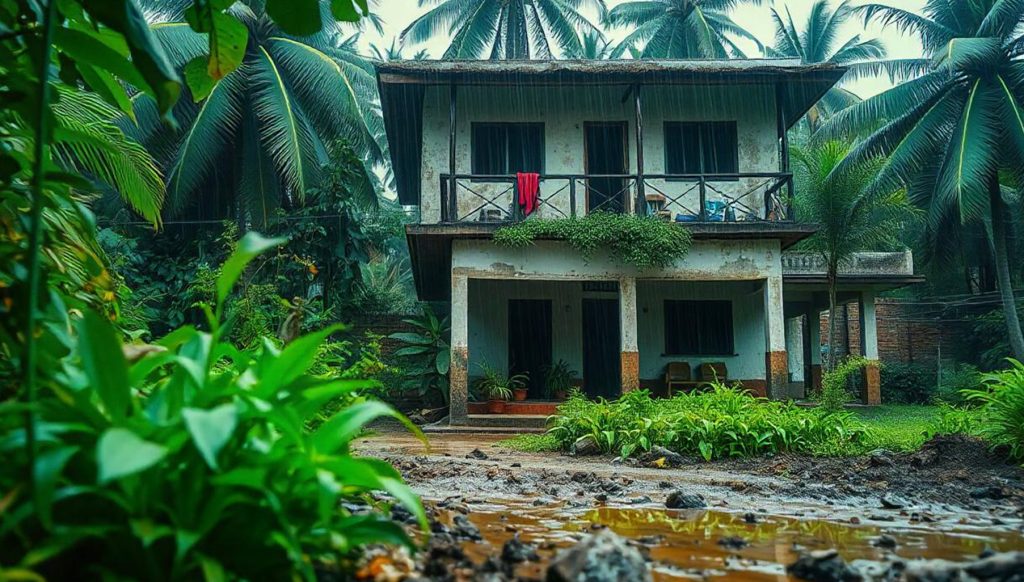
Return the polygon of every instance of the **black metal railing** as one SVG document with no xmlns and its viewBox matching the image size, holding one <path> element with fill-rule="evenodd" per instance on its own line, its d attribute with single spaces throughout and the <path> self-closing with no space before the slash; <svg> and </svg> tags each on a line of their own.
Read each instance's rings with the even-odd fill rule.
<svg viewBox="0 0 1024 582">
<path fill-rule="evenodd" d="M 644 174 L 641 180 L 636 174 L 541 174 L 537 207 L 547 217 L 570 217 L 599 211 L 632 212 L 643 215 L 655 214 L 676 222 L 791 221 L 795 219 L 792 206 L 793 178 L 792 173 L 736 173 L 699 175 L 679 174 Z M 441 221 L 445 223 L 480 222 L 515 222 L 525 218 L 518 203 L 517 180 L 515 175 L 444 174 L 440 177 Z"/>
</svg>

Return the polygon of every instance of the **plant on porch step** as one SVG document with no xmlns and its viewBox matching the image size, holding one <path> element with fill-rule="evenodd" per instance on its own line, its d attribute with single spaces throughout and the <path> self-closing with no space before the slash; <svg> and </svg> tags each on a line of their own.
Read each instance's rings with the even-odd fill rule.
<svg viewBox="0 0 1024 582">
<path fill-rule="evenodd" d="M 573 381 L 578 375 L 563 358 L 559 361 L 547 367 L 544 372 L 545 390 L 545 398 L 549 400 L 553 399 L 558 400 L 565 400 L 569 392 L 573 385 Z"/>
<path fill-rule="evenodd" d="M 691 246 L 692 238 L 688 230 L 677 225 L 652 217 L 602 212 L 597 212 L 583 217 L 552 219 L 532 219 L 499 228 L 494 235 L 495 244 L 512 248 L 523 248 L 531 245 L 538 239 L 551 239 L 564 240 L 588 260 L 598 249 L 606 249 L 615 260 L 642 269 L 667 267 L 686 256 Z"/>
<path fill-rule="evenodd" d="M 854 397 L 849 388 L 851 379 L 865 367 L 868 362 L 865 358 L 857 356 L 850 356 L 836 364 L 834 368 L 825 372 L 822 378 L 822 388 L 812 395 L 824 412 L 836 412 L 842 410 L 849 403 L 853 401 Z"/>
<path fill-rule="evenodd" d="M 476 390 L 488 400 L 488 413 L 497 414 L 504 412 L 505 403 L 512 398 L 515 391 L 525 389 L 528 379 L 528 374 L 517 374 L 509 376 L 486 364 L 481 364 L 481 369 L 484 376 L 476 381 Z"/>
</svg>

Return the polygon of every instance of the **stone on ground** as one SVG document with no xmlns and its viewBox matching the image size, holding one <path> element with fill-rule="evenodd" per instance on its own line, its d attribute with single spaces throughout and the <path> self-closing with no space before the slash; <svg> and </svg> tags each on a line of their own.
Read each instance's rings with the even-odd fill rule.
<svg viewBox="0 0 1024 582">
<path fill-rule="evenodd" d="M 548 567 L 546 578 L 547 582 L 622 582 L 627 581 L 650 582 L 652 578 L 644 559 L 638 550 L 628 545 L 624 539 L 609 530 L 604 530 L 581 540 L 576 546 L 559 553 Z"/>
</svg>

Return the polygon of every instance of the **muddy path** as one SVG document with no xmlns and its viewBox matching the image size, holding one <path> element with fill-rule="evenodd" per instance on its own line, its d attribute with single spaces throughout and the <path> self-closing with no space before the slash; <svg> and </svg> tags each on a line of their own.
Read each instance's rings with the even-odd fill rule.
<svg viewBox="0 0 1024 582">
<path fill-rule="evenodd" d="M 600 457 L 576 458 L 553 453 L 523 453 L 493 446 L 503 435 L 430 435 L 431 450 L 407 433 L 382 432 L 358 441 L 357 452 L 391 460 L 428 504 L 438 532 L 458 532 L 467 523 L 479 530 L 480 539 L 462 538 L 466 554 L 479 564 L 500 553 L 504 543 L 516 537 L 538 548 L 540 561 L 521 564 L 516 573 L 526 579 L 538 578 L 556 550 L 573 545 L 587 533 L 607 528 L 629 539 L 650 559 L 656 580 L 683 578 L 766 580 L 785 579 L 785 567 L 806 551 L 837 548 L 847 561 L 873 563 L 888 559 L 942 558 L 967 561 L 986 551 L 1024 550 L 1024 471 L 989 458 L 971 443 L 942 443 L 917 455 L 894 455 L 832 460 L 785 456 L 710 464 L 693 462 L 670 468 L 657 468 Z M 685 501 L 700 498 L 703 509 L 667 509 L 666 502 L 672 494 Z"/>
</svg>

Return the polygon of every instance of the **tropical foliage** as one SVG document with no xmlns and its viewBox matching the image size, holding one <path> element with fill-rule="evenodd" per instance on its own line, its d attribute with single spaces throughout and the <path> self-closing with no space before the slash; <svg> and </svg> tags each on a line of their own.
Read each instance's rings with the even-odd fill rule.
<svg viewBox="0 0 1024 582">
<path fill-rule="evenodd" d="M 606 22 L 613 27 L 628 27 L 632 29 L 613 51 L 611 56 L 618 58 L 631 49 L 635 49 L 637 58 L 715 58 L 746 57 L 745 53 L 736 43 L 736 39 L 744 39 L 760 47 L 761 43 L 756 37 L 733 21 L 729 12 L 743 4 L 760 5 L 762 0 L 640 0 L 624 2 L 608 11 Z"/>
<path fill-rule="evenodd" d="M 601 401 L 593 402 L 577 391 L 559 407 L 550 432 L 566 450 L 582 439 L 592 439 L 603 451 L 627 457 L 660 446 L 685 455 L 698 456 L 706 460 L 784 452 L 812 452 L 826 444 L 844 446 L 857 441 L 863 434 L 863 429 L 850 412 L 832 412 L 798 407 L 790 403 L 772 402 L 754 397 L 742 389 L 715 383 L 710 389 L 679 394 L 670 399 L 652 399 L 647 390 L 632 391 L 613 402 Z"/>
<path fill-rule="evenodd" d="M 420 317 L 402 320 L 418 330 L 413 332 L 401 332 L 390 334 L 390 338 L 402 342 L 405 346 L 397 350 L 394 355 L 405 360 L 405 389 L 427 398 L 439 397 L 444 404 L 449 403 L 449 382 L 448 375 L 451 359 L 451 350 L 449 342 L 450 328 L 449 318 L 439 319 L 429 307 L 425 307 Z"/>
<path fill-rule="evenodd" d="M 803 243 L 803 248 L 819 254 L 825 263 L 829 298 L 829 346 L 836 346 L 838 276 L 842 265 L 858 251 L 879 250 L 900 245 L 898 235 L 903 225 L 914 220 L 915 213 L 902 190 L 888 191 L 872 187 L 872 180 L 883 163 L 879 160 L 865 159 L 856 164 L 847 163 L 851 146 L 841 141 L 831 141 L 804 149 L 796 148 L 792 150 L 799 193 L 796 198 L 797 214 L 805 221 L 818 225 L 818 231 Z M 837 350 L 830 350 L 829 369 L 835 364 L 834 355 Z"/>
<path fill-rule="evenodd" d="M 217 319 L 209 320 L 210 333 L 184 326 L 148 349 L 149 355 L 130 361 L 115 329 L 104 319 L 88 311 L 77 322 L 68 317 L 57 333 L 69 351 L 54 379 L 36 400 L 36 429 L 41 436 L 35 464 L 22 445 L 26 431 L 6 414 L 0 427 L 6 461 L 0 469 L 0 490 L 13 494 L 0 545 L 0 563 L 58 579 L 95 573 L 130 579 L 186 580 L 217 573 L 221 578 L 292 577 L 314 580 L 316 568 L 333 568 L 358 546 L 373 541 L 413 545 L 399 525 L 374 513 L 354 514 L 340 506 L 341 499 L 358 499 L 371 490 L 387 491 L 427 524 L 422 507 L 394 469 L 383 461 L 349 455 L 349 443 L 369 420 L 382 416 L 402 417 L 390 407 L 375 401 L 356 401 L 309 433 L 302 426 L 333 399 L 373 385 L 367 381 L 310 376 L 306 373 L 333 326 L 300 338 L 279 351 L 271 342 L 244 351 L 222 341 L 227 328 Z M 251 234 L 242 240 L 216 281 L 217 302 L 209 313 L 222 314 L 228 292 L 252 256 L 276 243 Z M 36 495 L 17 494 L 26 474 L 35 473 Z"/>
<path fill-rule="evenodd" d="M 434 5 L 429 11 L 412 22 L 401 34 L 402 42 L 421 43 L 437 36 L 447 36 L 451 41 L 442 58 L 455 59 L 523 59 L 578 58 L 583 55 L 584 48 L 580 38 L 581 33 L 601 33 L 582 13 L 588 8 L 604 14 L 604 0 L 482 0 L 469 2 L 462 0 L 419 0 L 420 5 Z"/>
<path fill-rule="evenodd" d="M 656 217 L 620 214 L 607 212 L 594 212 L 582 217 L 554 219 L 532 219 L 501 227 L 495 232 L 494 240 L 496 244 L 513 248 L 521 248 L 532 245 L 538 238 L 563 239 L 584 257 L 590 258 L 597 249 L 607 250 L 613 258 L 623 263 L 642 269 L 670 266 L 687 255 L 693 238 L 688 231 Z"/>
<path fill-rule="evenodd" d="M 785 16 L 773 5 L 771 12 L 775 27 L 775 45 L 766 49 L 766 55 L 773 57 L 795 57 L 805 64 L 831 64 L 840 65 L 848 69 L 845 79 L 849 81 L 888 73 L 891 77 L 911 75 L 927 66 L 927 59 L 887 59 L 884 45 L 877 39 L 863 39 L 858 34 L 841 41 L 841 31 L 856 15 L 848 0 L 843 0 L 833 7 L 828 0 L 815 0 L 802 30 L 798 29 L 788 8 L 785 8 Z M 808 113 L 807 119 L 812 131 L 817 128 L 823 118 L 827 118 L 859 101 L 860 97 L 840 86 L 830 89 Z"/>
<path fill-rule="evenodd" d="M 932 247 L 955 248 L 964 223 L 984 222 L 990 230 L 992 251 L 1013 356 L 1024 360 L 1024 339 L 1015 303 L 1008 250 L 1008 215 L 1017 195 L 1002 184 L 1008 178 L 1019 184 L 1024 163 L 1024 111 L 1021 107 L 1024 73 L 1024 40 L 1020 35 L 1024 4 L 1005 0 L 986 0 L 964 3 L 929 0 L 921 14 L 882 4 L 870 4 L 859 7 L 864 16 L 918 37 L 931 61 L 924 74 L 836 114 L 822 128 L 827 137 L 861 131 L 869 136 L 852 151 L 846 163 L 854 165 L 866 159 L 884 159 L 868 188 L 883 191 L 906 188 L 911 200 L 927 212 L 927 235 Z"/>
<path fill-rule="evenodd" d="M 234 23 L 230 27 L 240 46 L 231 46 L 233 69 L 218 76 L 207 67 L 208 35 L 193 29 L 191 0 L 152 3 L 152 33 L 164 48 L 174 69 L 188 80 L 188 94 L 172 110 L 180 126 L 174 131 L 159 122 L 152 99 L 142 96 L 133 99 L 133 112 L 139 127 L 126 122 L 125 127 L 157 157 L 167 181 L 167 212 L 178 215 L 190 208 L 192 215 L 220 218 L 233 214 L 259 225 L 268 224 L 277 208 L 294 208 L 302 203 L 308 190 L 321 186 L 335 144 L 340 140 L 368 162 L 362 171 L 358 199 L 374 205 L 376 200 L 370 168 L 382 155 L 378 138 L 382 133 L 372 66 L 355 52 L 329 10 L 317 10 L 317 34 L 296 37 L 270 16 L 277 4 L 254 0 L 234 3 L 219 20 L 230 17 Z M 321 0 L 320 8 L 331 3 Z"/>
<path fill-rule="evenodd" d="M 1009 368 L 1003 371 L 988 374 L 983 377 L 984 387 L 977 389 L 969 389 L 963 391 L 969 401 L 982 406 L 978 414 L 983 419 L 977 432 L 995 447 L 1006 447 L 1011 457 L 1018 461 L 1024 461 L 1024 364 L 1011 358 Z"/>
</svg>

